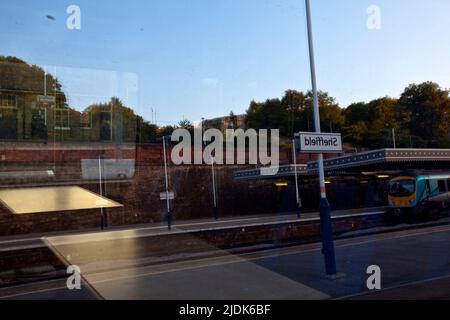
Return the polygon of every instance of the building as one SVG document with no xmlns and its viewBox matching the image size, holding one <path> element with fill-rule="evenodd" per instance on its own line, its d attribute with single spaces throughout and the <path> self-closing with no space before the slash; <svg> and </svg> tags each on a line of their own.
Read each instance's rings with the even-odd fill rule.
<svg viewBox="0 0 450 320">
<path fill-rule="evenodd" d="M 135 141 L 136 137 L 137 117 L 132 110 L 123 106 L 119 99 L 113 97 L 109 103 L 93 105 L 81 112 L 69 107 L 66 97 L 58 81 L 38 67 L 29 65 L 17 58 L 1 58 L 0 63 L 0 140 L 72 141 L 89 142 L 99 141 L 122 142 L 128 142 Z"/>
<path fill-rule="evenodd" d="M 232 115 L 211 119 L 205 120 L 204 123 L 205 128 L 208 129 L 214 128 L 223 131 L 227 129 L 245 129 L 246 125 L 245 120 L 246 120 L 246 116 L 247 115 L 244 114 L 240 115 Z"/>
</svg>

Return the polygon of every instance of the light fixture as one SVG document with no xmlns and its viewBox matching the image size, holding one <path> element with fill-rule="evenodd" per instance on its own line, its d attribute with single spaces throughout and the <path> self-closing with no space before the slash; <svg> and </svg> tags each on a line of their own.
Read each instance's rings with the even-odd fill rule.
<svg viewBox="0 0 450 320">
<path fill-rule="evenodd" d="M 287 182 L 277 182 L 275 185 L 278 187 L 286 187 L 290 184 Z"/>
</svg>

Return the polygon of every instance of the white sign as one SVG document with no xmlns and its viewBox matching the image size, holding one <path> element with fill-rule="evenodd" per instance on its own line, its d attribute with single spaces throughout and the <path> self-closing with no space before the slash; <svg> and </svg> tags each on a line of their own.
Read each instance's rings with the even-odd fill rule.
<svg viewBox="0 0 450 320">
<path fill-rule="evenodd" d="M 38 102 L 45 103 L 55 103 L 56 100 L 54 96 L 47 96 L 42 95 L 38 96 Z"/>
<path fill-rule="evenodd" d="M 121 180 L 132 179 L 135 175 L 135 159 L 122 159 L 118 160 L 114 159 L 102 159 L 101 162 L 101 178 L 105 180 Z M 98 159 L 82 159 L 81 162 L 82 180 L 98 180 L 100 177 L 99 167 L 99 163 Z"/>
<path fill-rule="evenodd" d="M 300 133 L 297 135 L 298 143 L 298 148 L 300 152 L 305 153 L 339 153 L 343 151 L 341 134 L 321 133 L 311 133 Z"/>
<path fill-rule="evenodd" d="M 56 100 L 54 96 L 47 96 L 41 95 L 37 97 L 39 109 L 40 108 L 53 108 L 55 105 Z"/>
<path fill-rule="evenodd" d="M 160 200 L 167 200 L 167 195 L 169 200 L 174 200 L 175 198 L 174 192 L 170 192 L 166 193 L 167 192 L 161 192 L 160 195 Z"/>
</svg>

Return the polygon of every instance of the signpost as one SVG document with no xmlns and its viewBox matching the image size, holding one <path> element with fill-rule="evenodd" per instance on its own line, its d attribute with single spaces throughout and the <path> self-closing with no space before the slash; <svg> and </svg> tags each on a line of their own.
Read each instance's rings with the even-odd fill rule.
<svg viewBox="0 0 450 320">
<path fill-rule="evenodd" d="M 218 217 L 217 198 L 216 191 L 217 191 L 216 186 L 216 182 L 215 171 L 214 167 L 215 159 L 213 156 L 211 159 L 212 178 L 213 197 L 213 205 L 214 203 L 213 212 L 214 217 L 217 221 Z"/>
<path fill-rule="evenodd" d="M 297 216 L 299 220 L 301 216 L 301 212 L 302 204 L 301 199 L 299 191 L 298 178 L 297 162 L 296 147 L 296 143 L 295 138 L 292 142 L 292 146 L 293 158 L 294 165 L 295 183 L 296 194 L 297 212 Z"/>
<path fill-rule="evenodd" d="M 161 192 L 160 195 L 160 200 L 173 200 L 175 199 L 175 195 L 174 192 Z"/>
<path fill-rule="evenodd" d="M 91 121 L 90 120 L 90 114 L 91 116 L 90 112 L 82 112 L 80 116 L 80 124 L 87 125 L 89 125 Z"/>
<path fill-rule="evenodd" d="M 321 196 L 320 207 L 321 234 L 322 242 L 322 251 L 324 255 L 326 274 L 331 277 L 335 277 L 337 275 L 336 266 L 334 245 L 331 215 L 331 209 L 326 194 L 325 176 L 324 172 L 323 153 L 318 153 L 319 172 L 320 192 Z M 324 148 L 324 142 L 319 138 L 324 137 L 321 133 L 320 116 L 315 67 L 313 37 L 310 4 L 310 0 L 305 0 L 307 24 L 308 41 L 310 64 L 311 78 L 313 97 L 314 116 L 315 124 L 315 130 L 317 135 L 315 138 L 311 136 L 309 142 L 311 144 L 315 143 L 316 145 L 310 147 L 320 150 Z M 327 149 L 332 148 L 329 146 L 325 146 Z M 306 140 L 304 140 L 305 146 L 306 148 Z"/>
<path fill-rule="evenodd" d="M 41 108 L 54 107 L 56 103 L 56 100 L 55 96 L 39 95 L 37 98 L 38 103 Z"/>
<path fill-rule="evenodd" d="M 166 148 L 166 138 L 168 138 L 168 136 L 163 136 L 163 140 L 162 138 L 163 144 L 164 159 L 165 177 L 165 183 L 166 189 L 165 193 L 166 209 L 168 228 L 170 231 L 171 229 L 171 209 L 169 191 L 168 167 L 167 153 Z"/>
</svg>

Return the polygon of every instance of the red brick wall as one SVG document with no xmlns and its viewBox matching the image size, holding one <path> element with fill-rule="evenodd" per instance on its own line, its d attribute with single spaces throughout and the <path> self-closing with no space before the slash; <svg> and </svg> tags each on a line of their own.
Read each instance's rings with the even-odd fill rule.
<svg viewBox="0 0 450 320">
<path fill-rule="evenodd" d="M 9 142 L 7 143 L 0 143 L 0 162 L 40 162 L 55 163 L 78 162 L 82 159 L 90 159 L 102 156 L 106 158 L 133 159 L 137 159 L 137 164 L 153 164 L 158 165 L 163 163 L 163 152 L 161 144 L 151 144 L 139 145 L 137 149 L 134 144 L 113 145 L 109 144 L 87 144 L 53 143 L 45 144 L 41 143 L 19 142 Z M 292 151 L 288 148 L 282 148 L 280 151 L 280 163 L 285 164 L 292 163 Z M 303 164 L 316 159 L 316 155 L 312 154 L 297 154 L 297 164 Z M 337 156 L 335 155 L 328 155 L 327 158 Z M 194 159 L 194 150 L 191 158 Z M 223 156 L 226 157 L 226 151 Z"/>
</svg>

